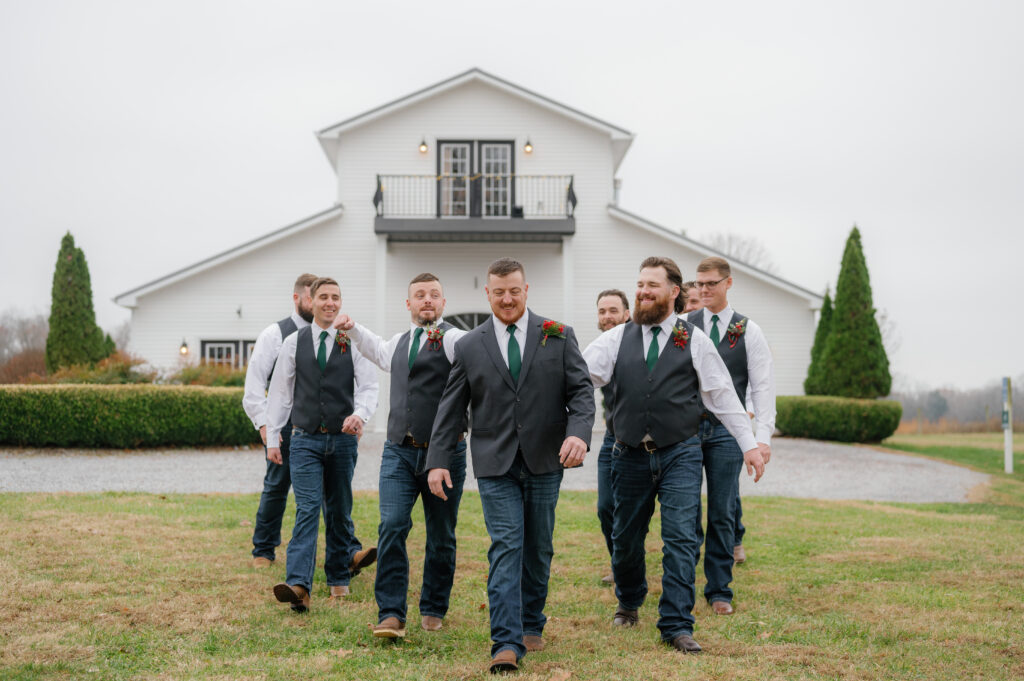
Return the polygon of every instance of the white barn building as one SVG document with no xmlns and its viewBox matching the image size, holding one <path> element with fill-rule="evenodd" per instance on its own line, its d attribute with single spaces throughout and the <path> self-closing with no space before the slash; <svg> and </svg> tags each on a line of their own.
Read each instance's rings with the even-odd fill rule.
<svg viewBox="0 0 1024 681">
<path fill-rule="evenodd" d="M 260 330 L 289 313 L 291 285 L 302 271 L 336 278 L 342 287 L 343 310 L 384 337 L 405 329 L 410 319 L 404 305 L 408 280 L 423 270 L 441 278 L 447 299 L 446 320 L 472 327 L 489 312 L 483 289 L 486 266 L 497 257 L 510 256 L 523 261 L 530 286 L 529 307 L 573 326 L 583 347 L 597 336 L 595 298 L 600 290 L 619 287 L 632 299 L 639 262 L 649 255 L 670 256 L 689 277 L 701 259 L 718 252 L 673 230 L 659 226 L 617 205 L 616 172 L 634 138 L 631 132 L 482 71 L 475 68 L 317 132 L 317 137 L 337 177 L 337 195 L 332 207 L 117 296 L 114 301 L 132 310 L 130 351 L 157 367 L 170 368 L 180 363 L 182 342 L 189 348 L 189 359 L 243 366 Z M 778 277 L 731 259 L 735 284 L 729 296 L 732 305 L 761 324 L 774 353 L 778 394 L 802 394 L 821 296 Z M 387 383 L 384 379 L 375 427 L 386 424 Z"/>
</svg>

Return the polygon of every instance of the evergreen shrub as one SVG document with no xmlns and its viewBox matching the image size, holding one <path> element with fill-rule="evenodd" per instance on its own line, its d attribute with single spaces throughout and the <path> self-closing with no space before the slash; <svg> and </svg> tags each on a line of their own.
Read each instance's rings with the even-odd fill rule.
<svg viewBox="0 0 1024 681">
<path fill-rule="evenodd" d="M 892 435 L 900 423 L 903 408 L 898 401 L 859 399 L 824 396 L 779 396 L 776 401 L 777 413 L 776 426 L 786 436 L 845 442 L 878 442 Z"/>
<path fill-rule="evenodd" d="M 241 408 L 242 390 L 237 388 L 141 385 L 64 385 L 22 385 L 0 386 L 0 444 L 39 447 L 93 447 L 128 448 L 170 446 L 229 446 L 259 443 L 259 435 Z"/>
</svg>

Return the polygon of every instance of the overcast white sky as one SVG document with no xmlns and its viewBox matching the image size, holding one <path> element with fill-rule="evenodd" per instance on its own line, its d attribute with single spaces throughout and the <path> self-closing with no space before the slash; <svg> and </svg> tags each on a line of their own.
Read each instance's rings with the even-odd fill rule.
<svg viewBox="0 0 1024 681">
<path fill-rule="evenodd" d="M 173 2 L 5 0 L 0 12 L 0 308 L 48 313 L 55 256 L 63 233 L 70 229 L 89 260 L 99 324 L 112 329 L 129 315 L 110 300 L 123 291 L 332 205 L 334 178 L 312 131 L 475 66 L 638 133 L 621 169 L 623 207 L 697 237 L 720 230 L 759 238 L 766 244 L 783 276 L 815 291 L 834 286 L 845 238 L 855 221 L 862 231 L 876 305 L 894 318 L 902 345 L 890 361 L 902 384 L 974 386 L 1024 371 L 1021 258 L 1024 241 L 1024 3 L 1013 0 L 637 2 L 355 2 L 177 0 Z M 981 350 L 965 350 L 964 342 L 983 334 Z"/>
</svg>

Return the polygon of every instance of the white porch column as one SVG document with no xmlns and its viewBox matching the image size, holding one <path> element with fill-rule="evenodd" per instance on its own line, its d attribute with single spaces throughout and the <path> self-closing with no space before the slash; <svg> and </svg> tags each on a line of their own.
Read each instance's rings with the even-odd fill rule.
<svg viewBox="0 0 1024 681">
<path fill-rule="evenodd" d="M 574 317 L 574 259 L 571 236 L 562 236 L 562 268 L 563 308 L 560 319 L 570 326 L 575 326 Z"/>
</svg>

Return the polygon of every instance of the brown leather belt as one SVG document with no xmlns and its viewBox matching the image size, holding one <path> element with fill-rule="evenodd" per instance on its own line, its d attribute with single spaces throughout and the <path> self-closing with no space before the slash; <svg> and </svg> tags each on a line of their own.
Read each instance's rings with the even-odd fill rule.
<svg viewBox="0 0 1024 681">
<path fill-rule="evenodd" d="M 642 449 L 649 453 L 653 453 L 659 449 L 659 448 L 652 440 L 642 441 L 636 448 L 624 442 L 616 440 L 616 444 L 624 448 Z"/>
<path fill-rule="evenodd" d="M 428 442 L 418 443 L 411 435 L 407 435 L 400 444 L 403 446 L 419 448 L 428 448 Z"/>
</svg>

